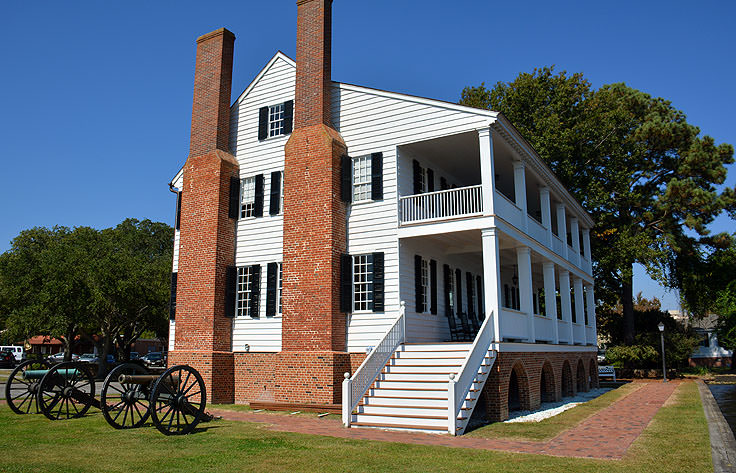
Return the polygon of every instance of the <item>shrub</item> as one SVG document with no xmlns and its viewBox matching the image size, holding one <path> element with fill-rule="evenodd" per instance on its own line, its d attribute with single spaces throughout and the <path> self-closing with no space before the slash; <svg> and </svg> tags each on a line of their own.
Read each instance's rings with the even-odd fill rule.
<svg viewBox="0 0 736 473">
<path fill-rule="evenodd" d="M 659 355 L 658 351 L 654 349 L 651 345 L 620 345 L 607 348 L 606 357 L 607 362 L 617 365 L 621 365 L 630 368 L 649 368 L 656 366 Z"/>
</svg>

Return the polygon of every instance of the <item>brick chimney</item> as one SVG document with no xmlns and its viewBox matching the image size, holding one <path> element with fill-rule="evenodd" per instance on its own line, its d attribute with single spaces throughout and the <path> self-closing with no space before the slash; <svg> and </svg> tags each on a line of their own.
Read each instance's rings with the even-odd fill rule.
<svg viewBox="0 0 736 473">
<path fill-rule="evenodd" d="M 184 363 L 194 366 L 202 374 L 212 402 L 233 402 L 233 356 L 231 350 L 232 320 L 225 317 L 226 267 L 234 264 L 235 220 L 228 217 L 230 178 L 239 176 L 238 163 L 229 152 L 230 96 L 231 92 L 234 34 L 222 28 L 197 38 L 197 48 L 192 115 L 190 153 L 184 167 L 180 224 L 180 238 L 175 345 L 169 356 L 169 365 Z"/>
<path fill-rule="evenodd" d="M 337 352 L 346 352 L 346 317 L 339 309 L 340 255 L 346 252 L 346 205 L 340 200 L 340 157 L 346 153 L 346 146 L 340 134 L 330 126 L 331 48 L 332 0 L 298 0 L 296 84 L 294 130 L 285 147 L 284 197 L 283 300 L 282 347 L 284 351 L 309 352 L 336 363 Z M 334 400 L 338 403 L 340 382 L 331 378 L 325 380 L 327 389 L 337 386 Z"/>
</svg>

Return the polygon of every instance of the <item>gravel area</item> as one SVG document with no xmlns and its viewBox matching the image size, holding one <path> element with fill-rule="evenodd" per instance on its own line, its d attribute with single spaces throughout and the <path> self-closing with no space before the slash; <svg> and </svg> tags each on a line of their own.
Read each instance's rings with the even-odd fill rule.
<svg viewBox="0 0 736 473">
<path fill-rule="evenodd" d="M 587 392 L 583 392 L 573 397 L 564 398 L 562 401 L 554 402 L 542 403 L 539 409 L 535 411 L 513 411 L 509 413 L 510 417 L 505 422 L 509 423 L 524 422 L 539 422 L 545 419 L 559 414 L 578 405 L 593 399 L 611 390 L 613 388 L 598 388 Z"/>
</svg>

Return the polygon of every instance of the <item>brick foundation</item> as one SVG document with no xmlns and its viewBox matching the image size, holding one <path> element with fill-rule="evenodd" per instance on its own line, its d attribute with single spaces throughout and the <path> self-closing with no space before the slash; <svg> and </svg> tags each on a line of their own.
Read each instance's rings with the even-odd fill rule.
<svg viewBox="0 0 736 473">
<path fill-rule="evenodd" d="M 543 400 L 541 387 L 543 370 L 545 374 L 545 402 L 549 400 L 559 400 L 564 396 L 575 395 L 579 387 L 585 391 L 598 386 L 596 352 L 526 352 L 520 353 L 503 352 L 499 353 L 479 400 L 478 407 L 485 406 L 485 417 L 490 421 L 503 421 L 509 417 L 509 388 L 512 372 L 516 375 L 521 410 L 537 409 Z M 583 374 L 580 384 L 577 378 L 573 378 L 573 372 Z"/>
</svg>

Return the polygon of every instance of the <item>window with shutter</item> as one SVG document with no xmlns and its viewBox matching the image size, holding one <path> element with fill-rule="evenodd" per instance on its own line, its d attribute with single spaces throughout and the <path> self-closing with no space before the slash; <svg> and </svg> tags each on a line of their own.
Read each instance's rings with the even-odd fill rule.
<svg viewBox="0 0 736 473">
<path fill-rule="evenodd" d="M 182 192 L 180 191 L 178 192 L 177 193 L 176 210 L 175 221 L 175 229 L 178 230 L 180 229 L 181 203 L 182 203 Z"/>
<path fill-rule="evenodd" d="M 374 201 L 383 199 L 383 156 L 381 152 L 371 154 L 371 165 L 372 169 L 371 174 L 371 197 Z"/>
<path fill-rule="evenodd" d="M 459 314 L 463 312 L 462 295 L 462 271 L 458 268 L 455 272 L 455 281 L 456 303 L 456 313 Z"/>
<path fill-rule="evenodd" d="M 358 202 L 370 200 L 372 196 L 371 191 L 372 187 L 371 166 L 371 156 L 352 157 L 353 170 L 352 177 L 352 186 L 353 190 L 352 195 L 352 202 Z"/>
<path fill-rule="evenodd" d="M 259 108 L 259 120 L 258 139 L 262 141 L 266 139 L 285 135 L 292 132 L 293 124 L 293 99 L 285 102 Z"/>
<path fill-rule="evenodd" d="M 264 197 L 264 174 L 259 174 L 255 176 L 254 203 L 254 217 L 263 217 Z"/>
<path fill-rule="evenodd" d="M 444 285 L 445 307 L 445 315 L 449 318 L 454 316 L 454 288 L 453 273 L 449 265 L 443 265 Z"/>
<path fill-rule="evenodd" d="M 368 311 L 373 311 L 373 254 L 353 255 L 353 312 Z"/>
<path fill-rule="evenodd" d="M 266 291 L 266 317 L 273 317 L 277 314 L 278 270 L 278 263 L 272 262 L 267 264 Z"/>
<path fill-rule="evenodd" d="M 436 316 L 437 312 L 437 262 L 434 260 L 430 260 L 430 284 L 431 290 L 430 305 L 430 313 Z"/>
<path fill-rule="evenodd" d="M 271 173 L 269 211 L 269 215 L 276 215 L 282 213 L 281 203 L 282 199 L 281 200 L 283 186 L 282 179 L 282 171 L 275 171 Z"/>
<path fill-rule="evenodd" d="M 372 275 L 373 285 L 373 312 L 383 312 L 385 309 L 385 286 L 384 281 L 385 277 L 384 260 L 384 253 L 380 252 L 372 253 L 373 271 Z"/>
<path fill-rule="evenodd" d="M 260 290 L 260 265 L 251 265 L 237 268 L 237 298 L 236 315 L 240 316 L 256 318 L 259 316 L 258 311 L 258 301 Z"/>
<path fill-rule="evenodd" d="M 255 217 L 255 175 L 242 180 L 241 191 L 240 214 L 240 218 L 246 218 Z"/>
</svg>

